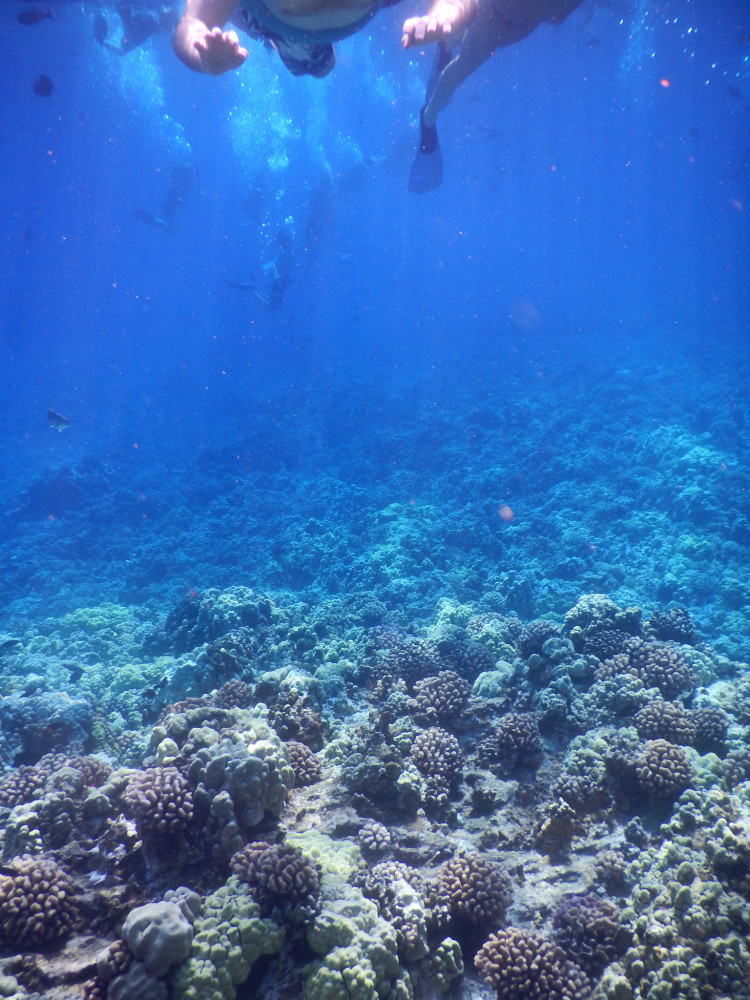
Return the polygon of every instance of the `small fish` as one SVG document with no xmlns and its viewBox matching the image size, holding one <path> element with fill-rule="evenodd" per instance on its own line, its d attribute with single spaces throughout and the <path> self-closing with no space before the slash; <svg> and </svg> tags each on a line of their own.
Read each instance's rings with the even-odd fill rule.
<svg viewBox="0 0 750 1000">
<path fill-rule="evenodd" d="M 59 432 L 61 432 L 65 429 L 70 426 L 71 422 L 69 419 L 55 411 L 54 406 L 52 406 L 49 410 L 47 415 L 50 426 Z"/>
<path fill-rule="evenodd" d="M 50 10 L 46 9 L 43 10 L 36 7 L 23 10 L 18 14 L 16 19 L 18 23 L 29 26 L 38 24 L 45 19 L 52 19 L 52 14 Z"/>
<path fill-rule="evenodd" d="M 69 671 L 70 675 L 69 680 L 74 683 L 78 682 L 83 675 L 84 671 L 82 665 L 75 663 L 63 663 L 62 666 Z"/>
<path fill-rule="evenodd" d="M 42 97 L 46 97 L 50 96 L 54 89 L 54 84 L 50 77 L 42 73 L 33 84 L 33 90 L 36 95 Z"/>
<path fill-rule="evenodd" d="M 172 223 L 167 219 L 142 209 L 135 209 L 133 212 L 133 218 L 137 221 L 152 225 L 167 231 L 172 232 L 174 228 Z"/>
</svg>

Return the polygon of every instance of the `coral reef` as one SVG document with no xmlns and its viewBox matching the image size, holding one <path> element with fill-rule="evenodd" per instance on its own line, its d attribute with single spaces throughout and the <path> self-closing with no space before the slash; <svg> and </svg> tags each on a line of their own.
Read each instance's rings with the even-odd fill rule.
<svg viewBox="0 0 750 1000">
<path fill-rule="evenodd" d="M 193 795 L 189 783 L 175 767 L 155 767 L 133 774 L 128 780 L 123 798 L 126 813 L 136 821 L 140 833 L 145 837 L 170 838 L 185 834 L 191 827 L 193 820 Z"/>
<path fill-rule="evenodd" d="M 246 845 L 232 857 L 230 867 L 233 875 L 250 887 L 252 897 L 260 904 L 262 915 L 270 917 L 280 923 L 303 924 L 313 919 L 320 908 L 320 892 L 318 871 L 315 863 L 308 860 L 300 850 L 290 845 L 255 842 Z"/>
<path fill-rule="evenodd" d="M 495 989 L 499 1000 L 586 1000 L 590 995 L 590 984 L 583 971 L 566 957 L 563 950 L 537 934 L 512 927 L 497 932 L 488 939 L 475 957 L 475 964 L 483 979 Z"/>
<path fill-rule="evenodd" d="M 462 755 L 458 741 L 453 735 L 438 727 L 433 727 L 417 734 L 411 747 L 411 756 L 417 768 L 425 778 L 425 803 L 434 808 L 442 808 L 447 804 L 452 787 L 461 773 L 462 763 Z"/>
<path fill-rule="evenodd" d="M 366 900 L 356 888 L 346 887 L 336 899 L 326 903 L 307 931 L 309 946 L 321 958 L 310 966 L 306 976 L 305 993 L 309 1000 L 372 1000 L 386 994 L 396 1000 L 408 1000 L 411 994 L 408 975 L 399 963 L 396 932 L 388 922 L 379 916 L 375 904 Z"/>
<path fill-rule="evenodd" d="M 284 931 L 270 920 L 261 918 L 259 906 L 251 898 L 249 886 L 241 884 L 235 877 L 231 877 L 225 884 L 204 898 L 193 922 L 193 936 L 188 957 L 178 965 L 170 976 L 170 1000 L 235 1000 L 236 986 L 247 980 L 253 965 L 261 956 L 278 952 L 283 945 Z"/>
<path fill-rule="evenodd" d="M 37 947 L 66 937 L 71 932 L 78 914 L 75 889 L 70 876 L 51 858 L 24 855 L 9 862 L 0 876 L 0 943 L 16 949 Z"/>
<path fill-rule="evenodd" d="M 374 821 L 369 821 L 362 826 L 359 832 L 359 841 L 363 850 L 374 854 L 383 852 L 388 849 L 391 843 L 391 836 L 389 831 L 384 825 Z"/>
<path fill-rule="evenodd" d="M 659 738 L 679 745 L 691 745 L 695 741 L 697 734 L 697 728 L 695 717 L 691 717 L 680 702 L 670 702 L 656 701 L 647 703 L 637 713 L 635 719 L 636 727 L 640 736 L 645 739 L 652 739 Z"/>
<path fill-rule="evenodd" d="M 625 857 L 619 850 L 606 849 L 597 853 L 594 860 L 594 877 L 596 882 L 600 883 L 612 891 L 617 893 L 624 889 L 628 880 L 628 863 Z"/>
<path fill-rule="evenodd" d="M 726 713 L 720 708 L 716 706 L 708 706 L 692 711 L 691 716 L 695 729 L 694 745 L 702 752 L 709 750 L 724 750 L 728 732 L 728 718 Z"/>
<path fill-rule="evenodd" d="M 538 761 L 541 751 L 541 742 L 538 722 L 535 716 L 531 714 L 509 713 L 501 718 L 493 734 L 482 742 L 480 752 L 486 761 L 502 761 L 511 765 L 522 763 L 528 766 Z"/>
<path fill-rule="evenodd" d="M 478 988 L 469 974 L 462 984 L 465 956 L 500 999 L 568 1000 L 685 997 L 739 998 L 750 971 L 750 846 L 745 822 L 750 770 L 746 728 L 750 701 L 742 671 L 702 641 L 684 614 L 650 615 L 599 594 L 585 596 L 562 618 L 523 619 L 444 601 L 418 636 L 382 620 L 339 637 L 334 612 L 293 615 L 247 588 L 184 600 L 156 646 L 178 654 L 157 653 L 166 680 L 141 709 L 128 684 L 155 674 L 155 666 L 128 667 L 121 720 L 109 712 L 107 750 L 85 754 L 80 740 L 19 761 L 13 740 L 0 790 L 3 872 L 0 876 L 0 946 L 29 982 L 48 982 L 91 1000 L 233 1000 L 256 969 L 258 991 L 324 1000 L 410 1000 L 454 990 L 459 998 Z M 89 924 L 99 955 L 71 970 L 66 948 L 84 955 Z M 40 963 L 52 954 L 65 972 L 46 973 Z M 99 640 L 104 623 L 92 613 L 86 625 Z"/>
<path fill-rule="evenodd" d="M 495 863 L 490 862 L 473 852 L 463 855 L 457 855 L 441 867 L 435 882 L 435 893 L 438 899 L 444 899 L 453 918 L 480 928 L 498 925 L 503 920 L 506 909 L 510 901 L 510 877 Z"/>
<path fill-rule="evenodd" d="M 418 721 L 425 721 L 428 725 L 438 722 L 442 724 L 455 725 L 460 719 L 468 703 L 472 688 L 467 681 L 453 670 L 442 670 L 437 675 L 416 681 L 414 685 L 415 710 Z"/>
<path fill-rule="evenodd" d="M 601 679 L 621 674 L 630 674 L 641 679 L 646 687 L 657 687 L 665 698 L 673 698 L 683 692 L 691 690 L 695 683 L 695 675 L 680 650 L 665 643 L 635 637 L 626 641 L 622 652 L 605 661 L 595 674 Z"/>
<path fill-rule="evenodd" d="M 313 784 L 319 780 L 321 775 L 321 765 L 315 754 L 305 744 L 294 741 L 288 740 L 286 746 L 291 766 L 295 776 L 295 784 L 299 787 Z"/>
<path fill-rule="evenodd" d="M 619 921 L 620 912 L 615 904 L 608 900 L 587 894 L 571 896 L 563 900 L 553 919 L 556 940 L 570 958 L 578 964 L 592 980 L 596 980 L 604 969 L 624 952 L 630 941 L 630 935 L 626 926 Z"/>
<path fill-rule="evenodd" d="M 662 739 L 647 740 L 642 752 L 637 759 L 635 765 L 638 780 L 642 789 L 649 795 L 655 797 L 671 797 L 682 791 L 691 781 L 693 771 L 689 759 L 681 748 Z"/>
<path fill-rule="evenodd" d="M 698 639 L 698 634 L 689 612 L 684 608 L 676 606 L 665 611 L 655 610 L 651 615 L 648 621 L 648 632 L 656 639 L 662 641 L 672 641 L 680 644 L 695 645 Z"/>
</svg>

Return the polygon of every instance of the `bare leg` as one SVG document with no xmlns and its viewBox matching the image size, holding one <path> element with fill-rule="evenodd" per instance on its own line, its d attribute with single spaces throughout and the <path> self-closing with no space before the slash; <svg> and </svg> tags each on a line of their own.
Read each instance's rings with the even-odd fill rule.
<svg viewBox="0 0 750 1000">
<path fill-rule="evenodd" d="M 457 87 L 492 55 L 496 49 L 514 44 L 524 38 L 534 30 L 537 24 L 512 24 L 499 15 L 492 0 L 480 0 L 477 14 L 466 30 L 458 53 L 441 72 L 423 110 L 422 123 L 429 128 L 434 128 L 438 114 L 448 105 Z"/>
</svg>

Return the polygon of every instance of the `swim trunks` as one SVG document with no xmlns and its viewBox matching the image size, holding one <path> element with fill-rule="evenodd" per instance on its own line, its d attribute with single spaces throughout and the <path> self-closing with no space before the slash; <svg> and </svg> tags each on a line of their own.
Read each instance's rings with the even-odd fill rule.
<svg viewBox="0 0 750 1000">
<path fill-rule="evenodd" d="M 373 6 L 362 17 L 348 25 L 333 29 L 307 30 L 283 22 L 270 11 L 262 0 L 241 0 L 237 12 L 242 20 L 244 29 L 253 37 L 262 39 L 267 42 L 276 50 L 287 69 L 295 75 L 311 75 L 319 78 L 328 75 L 335 65 L 335 54 L 333 43 L 354 34 L 366 26 L 382 6 L 390 6 L 399 0 L 375 0 Z"/>
</svg>

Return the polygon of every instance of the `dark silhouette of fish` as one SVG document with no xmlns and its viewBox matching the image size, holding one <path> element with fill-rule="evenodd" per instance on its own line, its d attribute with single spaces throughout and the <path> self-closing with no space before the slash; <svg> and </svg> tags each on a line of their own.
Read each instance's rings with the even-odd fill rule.
<svg viewBox="0 0 750 1000">
<path fill-rule="evenodd" d="M 142 209 L 135 209 L 133 212 L 133 217 L 136 221 L 151 225 L 169 232 L 174 232 L 174 227 L 171 220 Z"/>
<path fill-rule="evenodd" d="M 47 97 L 51 95 L 54 89 L 54 83 L 48 75 L 41 74 L 33 85 L 33 90 L 36 95 L 42 97 Z"/>
<path fill-rule="evenodd" d="M 83 675 L 84 671 L 82 665 L 75 663 L 64 663 L 61 665 L 70 672 L 69 680 L 74 683 L 78 682 Z"/>
<path fill-rule="evenodd" d="M 56 412 L 53 404 L 50 408 L 47 415 L 50 426 L 54 429 L 60 432 L 70 426 L 71 422 L 68 418 Z"/>
<path fill-rule="evenodd" d="M 36 7 L 23 10 L 17 15 L 17 19 L 18 23 L 29 26 L 38 24 L 41 20 L 52 19 L 52 14 L 50 10 L 46 9 L 43 10 Z"/>
</svg>

